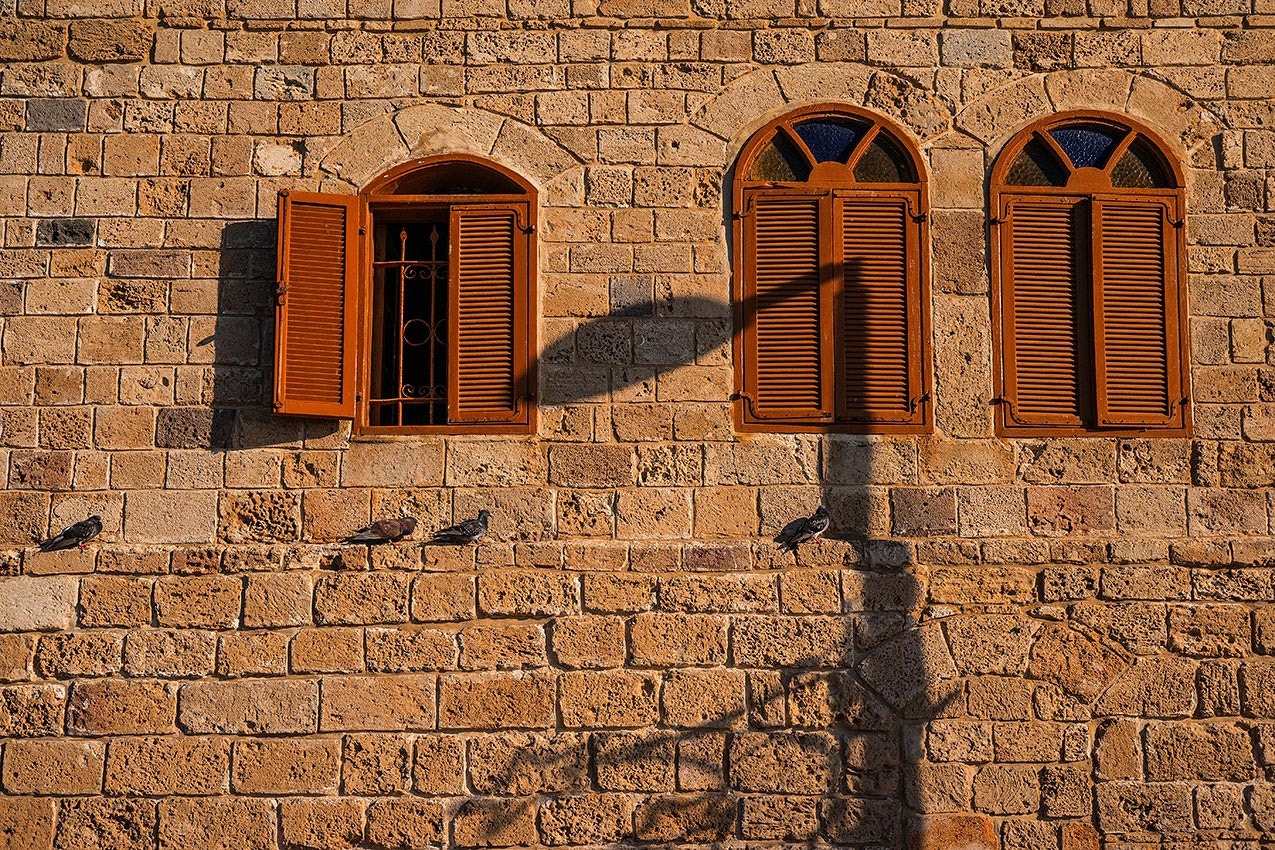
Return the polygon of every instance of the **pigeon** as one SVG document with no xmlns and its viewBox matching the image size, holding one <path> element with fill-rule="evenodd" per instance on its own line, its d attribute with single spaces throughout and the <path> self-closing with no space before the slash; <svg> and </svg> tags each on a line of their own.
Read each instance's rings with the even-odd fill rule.
<svg viewBox="0 0 1275 850">
<path fill-rule="evenodd" d="M 102 529 L 101 517 L 96 514 L 86 519 L 66 527 L 56 536 L 39 544 L 39 551 L 47 552 L 70 549 L 78 546 L 82 551 L 85 544 L 99 534 Z"/>
<path fill-rule="evenodd" d="M 343 541 L 348 544 L 357 544 L 361 543 L 372 545 L 396 542 L 403 537 L 412 534 L 418 521 L 413 517 L 409 516 L 394 518 L 380 519 L 362 528 Z"/>
<path fill-rule="evenodd" d="M 787 524 L 774 539 L 783 552 L 794 552 L 799 544 L 817 539 L 829 528 L 830 522 L 829 512 L 823 505 L 819 505 L 812 516 L 795 520 Z"/>
<path fill-rule="evenodd" d="M 488 530 L 490 511 L 480 510 L 476 519 L 467 520 L 435 532 L 432 543 L 460 545 L 471 543 L 477 543 Z"/>
</svg>

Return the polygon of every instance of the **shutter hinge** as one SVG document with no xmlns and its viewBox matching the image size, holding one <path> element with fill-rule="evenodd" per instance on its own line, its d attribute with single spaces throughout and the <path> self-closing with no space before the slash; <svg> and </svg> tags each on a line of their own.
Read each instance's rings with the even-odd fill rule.
<svg viewBox="0 0 1275 850">
<path fill-rule="evenodd" d="M 917 223 L 922 223 L 928 221 L 928 213 L 924 212 L 914 214 L 910 214 L 913 221 Z"/>
<path fill-rule="evenodd" d="M 275 401 L 273 404 L 273 410 L 278 411 L 282 409 L 284 405 L 282 401 Z"/>
<path fill-rule="evenodd" d="M 990 217 L 987 221 L 988 226 L 994 226 L 1003 223 L 1004 219 L 996 217 Z"/>
<path fill-rule="evenodd" d="M 363 395 L 361 391 L 355 393 L 355 399 L 356 403 L 360 403 L 363 399 Z"/>
<path fill-rule="evenodd" d="M 1170 224 L 1176 229 L 1181 229 L 1185 224 L 1185 219 L 1174 220 L 1170 219 Z"/>
<path fill-rule="evenodd" d="M 365 227 L 360 226 L 358 229 L 358 235 L 366 235 L 366 231 Z"/>
<path fill-rule="evenodd" d="M 286 300 L 286 293 L 291 289 L 290 285 L 282 281 L 278 281 L 276 291 L 275 290 L 276 303 L 280 305 L 284 304 Z"/>
<path fill-rule="evenodd" d="M 915 412 L 918 406 L 930 400 L 930 393 L 926 392 L 920 396 L 911 399 L 909 403 L 910 405 L 910 412 Z"/>
<path fill-rule="evenodd" d="M 1016 414 L 1013 402 L 1009 399 L 998 396 L 991 399 L 989 403 L 994 405 L 998 404 L 1003 406 L 1009 417 L 1016 423 L 1022 425 L 1027 425 L 1031 424 L 1020 419 Z"/>
</svg>

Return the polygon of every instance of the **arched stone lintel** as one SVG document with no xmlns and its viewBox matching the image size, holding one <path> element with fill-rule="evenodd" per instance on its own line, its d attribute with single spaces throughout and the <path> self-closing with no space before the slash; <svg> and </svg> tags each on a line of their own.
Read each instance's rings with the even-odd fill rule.
<svg viewBox="0 0 1275 850">
<path fill-rule="evenodd" d="M 728 155 L 724 168 L 732 165 L 739 152 L 755 132 L 773 119 L 798 106 L 821 102 L 842 102 L 875 110 L 909 130 L 921 147 L 950 129 L 951 111 L 929 92 L 905 78 L 880 69 L 854 62 L 814 62 L 777 68 L 762 68 L 741 76 L 705 102 L 689 120 L 689 124 L 724 141 Z"/>
<path fill-rule="evenodd" d="M 433 155 L 470 154 L 486 158 L 512 169 L 549 196 L 544 202 L 551 203 L 555 184 L 576 185 L 566 175 L 580 165 L 579 161 L 557 143 L 536 129 L 515 120 L 479 109 L 453 107 L 436 104 L 420 104 L 379 116 L 354 129 L 326 154 L 318 165 L 317 176 L 327 184 L 345 184 L 357 191 L 378 175 L 407 160 Z"/>
<path fill-rule="evenodd" d="M 1223 128 L 1224 121 L 1185 93 L 1153 77 L 1116 70 L 1094 69 L 1074 69 L 1030 76 L 989 92 L 961 109 L 956 116 L 955 129 L 985 145 L 989 163 L 1025 124 L 1054 113 L 1075 109 L 1106 110 L 1135 118 L 1157 131 L 1184 165 L 1190 161 L 1190 155 Z"/>
</svg>

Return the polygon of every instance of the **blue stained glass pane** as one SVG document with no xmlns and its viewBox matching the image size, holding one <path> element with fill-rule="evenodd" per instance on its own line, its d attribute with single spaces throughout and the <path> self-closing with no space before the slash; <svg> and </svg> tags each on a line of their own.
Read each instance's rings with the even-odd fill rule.
<svg viewBox="0 0 1275 850">
<path fill-rule="evenodd" d="M 856 140 L 860 134 L 860 128 L 844 122 L 831 119 L 817 119 L 795 125 L 794 129 L 810 150 L 817 162 L 845 162 Z"/>
<path fill-rule="evenodd" d="M 1070 159 L 1074 168 L 1102 167 L 1111 151 L 1126 134 L 1122 131 L 1100 126 L 1069 126 L 1053 129 L 1050 133 Z"/>
</svg>

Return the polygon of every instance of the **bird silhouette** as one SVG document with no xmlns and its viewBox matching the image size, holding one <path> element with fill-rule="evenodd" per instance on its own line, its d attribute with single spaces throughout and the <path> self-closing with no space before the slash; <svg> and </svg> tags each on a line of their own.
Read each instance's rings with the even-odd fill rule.
<svg viewBox="0 0 1275 850">
<path fill-rule="evenodd" d="M 396 542 L 403 537 L 412 534 L 417 524 L 417 520 L 409 515 L 403 517 L 380 519 L 360 529 L 343 541 L 348 544 L 363 544 L 373 545 Z"/>
<path fill-rule="evenodd" d="M 479 511 L 477 518 L 464 521 L 436 531 L 431 542 L 439 544 L 461 545 L 478 542 L 483 535 L 487 533 L 490 516 L 490 512 L 484 509 Z"/>
<path fill-rule="evenodd" d="M 830 516 L 826 507 L 819 505 L 812 516 L 798 519 L 788 523 L 774 539 L 783 552 L 794 552 L 799 544 L 806 542 L 818 540 L 828 529 L 830 525 Z"/>
<path fill-rule="evenodd" d="M 56 536 L 39 544 L 39 550 L 43 552 L 57 551 L 78 547 L 83 550 L 84 544 L 98 535 L 102 529 L 101 517 L 96 514 L 86 519 L 73 524 L 65 528 Z"/>
</svg>

